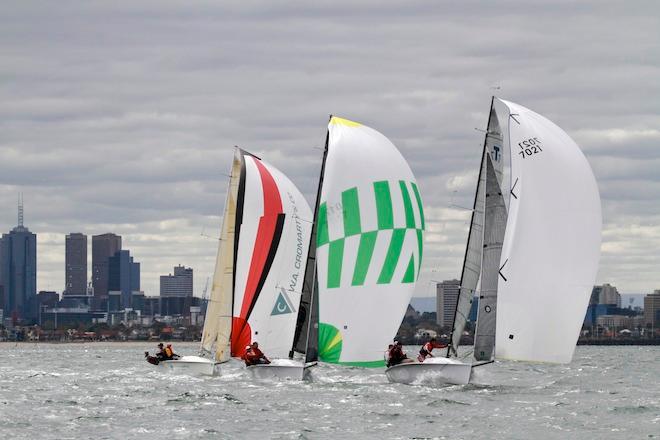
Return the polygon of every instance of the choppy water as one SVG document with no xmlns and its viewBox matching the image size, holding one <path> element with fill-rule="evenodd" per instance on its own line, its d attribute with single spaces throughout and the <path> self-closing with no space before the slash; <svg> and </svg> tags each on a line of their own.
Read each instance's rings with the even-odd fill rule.
<svg viewBox="0 0 660 440">
<path fill-rule="evenodd" d="M 388 383 L 381 368 L 370 370 L 322 365 L 314 370 L 314 382 L 308 383 L 252 382 L 237 361 L 223 370 L 230 372 L 222 377 L 202 378 L 167 375 L 144 362 L 142 351 L 154 348 L 146 344 L 111 344 L 23 345 L 0 344 L 0 437 L 9 439 L 74 438 L 116 439 L 133 438 L 285 438 L 302 439 L 326 438 L 575 439 L 614 438 L 635 439 L 660 437 L 660 347 L 578 347 L 573 363 L 567 366 L 551 366 L 501 362 L 476 370 L 476 384 L 435 388 L 424 385 L 410 386 Z M 194 354 L 197 344 L 174 344 L 178 352 Z"/>
</svg>

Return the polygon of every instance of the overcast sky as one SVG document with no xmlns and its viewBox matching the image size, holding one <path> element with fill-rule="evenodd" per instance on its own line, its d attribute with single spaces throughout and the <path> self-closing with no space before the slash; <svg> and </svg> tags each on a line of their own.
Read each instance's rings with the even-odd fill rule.
<svg viewBox="0 0 660 440">
<path fill-rule="evenodd" d="M 17 192 L 24 192 L 26 225 L 38 235 L 38 289 L 63 290 L 65 233 L 117 233 L 142 267 L 142 287 L 146 294 L 158 294 L 158 277 L 179 263 L 195 268 L 195 295 L 200 295 L 207 277 L 212 275 L 232 149 L 235 144 L 262 156 L 287 174 L 313 204 L 329 113 L 359 121 L 381 131 L 399 147 L 419 181 L 427 219 L 426 251 L 417 296 L 433 295 L 431 281 L 459 277 L 470 214 L 451 205 L 471 206 L 483 140 L 476 127 L 485 128 L 491 94 L 522 104 L 552 119 L 582 146 L 598 180 L 603 206 L 603 244 L 598 283 L 611 282 L 622 292 L 649 292 L 660 287 L 660 3 L 656 1 L 618 2 L 596 1 L 500 2 L 441 1 L 281 2 L 200 2 L 180 1 L 44 2 L 20 1 L 4 2 L 0 19 L 0 230 L 5 232 L 15 226 Z"/>
</svg>

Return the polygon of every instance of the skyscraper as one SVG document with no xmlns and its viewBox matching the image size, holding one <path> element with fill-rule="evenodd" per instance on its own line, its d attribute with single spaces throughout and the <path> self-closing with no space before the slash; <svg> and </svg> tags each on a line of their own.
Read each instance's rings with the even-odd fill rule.
<svg viewBox="0 0 660 440">
<path fill-rule="evenodd" d="M 19 196 L 18 213 L 18 225 L 8 233 L 3 235 L 0 241 L 0 283 L 3 287 L 4 293 L 4 301 L 3 308 L 5 317 L 15 317 L 29 321 L 36 319 L 36 272 L 37 268 L 36 253 L 36 235 L 23 226 L 23 207 L 22 196 Z"/>
<path fill-rule="evenodd" d="M 179 265 L 179 266 L 174 267 L 174 274 L 164 275 L 160 277 L 160 297 L 177 296 L 193 296 L 193 269 Z"/>
<path fill-rule="evenodd" d="M 644 297 L 644 319 L 645 325 L 651 326 L 654 329 L 660 327 L 660 290 L 656 290 L 651 294 L 649 294 Z"/>
<path fill-rule="evenodd" d="M 437 320 L 437 324 L 442 327 L 452 327 L 453 323 L 454 315 L 456 311 L 457 302 L 460 288 L 460 280 L 447 280 L 437 284 L 437 299 L 436 304 Z"/>
<path fill-rule="evenodd" d="M 109 258 L 120 250 L 122 245 L 121 240 L 121 236 L 111 233 L 96 235 L 92 237 L 92 283 L 94 291 L 93 309 L 97 310 L 104 309 L 107 301 L 109 288 Z"/>
<path fill-rule="evenodd" d="M 190 316 L 190 308 L 193 303 L 193 269 L 179 265 L 174 268 L 174 274 L 164 275 L 160 277 L 160 283 L 161 313 L 168 315 L 179 315 Z"/>
<path fill-rule="evenodd" d="M 621 307 L 621 297 L 616 287 L 606 283 L 602 285 L 593 287 L 591 296 L 590 300 L 590 304 L 601 304 L 612 305 L 617 307 Z"/>
<path fill-rule="evenodd" d="M 126 250 L 119 250 L 113 256 L 109 258 L 109 270 L 108 285 L 109 291 L 121 292 L 120 297 L 120 309 L 124 309 L 132 307 L 131 298 L 132 292 L 136 292 L 140 290 L 140 264 L 134 261 L 130 255 L 130 251 Z"/>
<path fill-rule="evenodd" d="M 85 295 L 87 288 L 87 236 L 81 233 L 72 233 L 66 236 L 65 245 L 66 250 L 65 259 L 65 289 L 62 295 Z"/>
</svg>

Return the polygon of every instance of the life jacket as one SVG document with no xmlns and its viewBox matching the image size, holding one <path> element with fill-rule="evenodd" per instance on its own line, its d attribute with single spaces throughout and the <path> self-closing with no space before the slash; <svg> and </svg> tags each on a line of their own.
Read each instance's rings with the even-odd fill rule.
<svg viewBox="0 0 660 440">
<path fill-rule="evenodd" d="M 253 356 L 257 359 L 259 359 L 263 357 L 264 355 L 262 351 L 258 348 L 254 348 L 254 346 L 251 351 L 252 351 Z"/>
<path fill-rule="evenodd" d="M 174 353 L 173 354 L 173 350 L 169 346 L 164 349 L 166 357 L 168 358 L 172 358 Z"/>
<path fill-rule="evenodd" d="M 401 347 L 396 345 L 390 350 L 389 355 L 389 363 L 393 365 L 394 365 L 401 362 L 402 360 L 406 358 L 405 354 L 403 352 Z"/>
</svg>

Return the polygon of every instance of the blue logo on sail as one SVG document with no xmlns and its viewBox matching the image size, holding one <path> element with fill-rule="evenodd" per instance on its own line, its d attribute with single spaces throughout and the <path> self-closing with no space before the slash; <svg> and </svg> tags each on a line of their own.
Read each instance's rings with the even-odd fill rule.
<svg viewBox="0 0 660 440">
<path fill-rule="evenodd" d="M 271 313 L 271 316 L 284 314 L 293 313 L 295 310 L 291 304 L 289 299 L 284 289 L 281 289 Z"/>
</svg>

